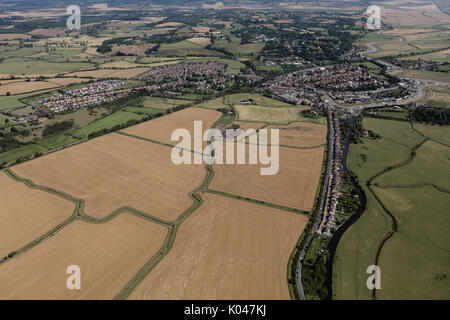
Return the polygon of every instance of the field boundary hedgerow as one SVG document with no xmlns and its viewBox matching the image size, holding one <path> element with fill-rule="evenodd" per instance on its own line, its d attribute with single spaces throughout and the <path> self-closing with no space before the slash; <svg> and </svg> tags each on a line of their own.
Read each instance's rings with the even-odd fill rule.
<svg viewBox="0 0 450 320">
<path fill-rule="evenodd" d="M 174 222 L 169 222 L 162 219 L 128 206 L 119 208 L 102 218 L 95 218 L 90 216 L 84 212 L 84 200 L 76 198 L 64 192 L 45 186 L 35 184 L 32 180 L 21 177 L 11 170 L 9 169 L 2 170 L 13 180 L 23 183 L 28 187 L 32 189 L 35 189 L 50 193 L 74 203 L 75 207 L 73 214 L 67 219 L 36 239 L 5 257 L 0 260 L 0 265 L 16 256 L 29 250 L 35 246 L 41 243 L 72 222 L 78 219 L 89 223 L 98 224 L 107 223 L 119 215 L 124 213 L 128 213 L 166 227 L 170 228 L 174 226 Z"/>
<path fill-rule="evenodd" d="M 318 187 L 316 191 L 314 204 L 312 209 L 309 214 L 310 218 L 298 240 L 289 258 L 287 273 L 287 279 L 289 291 L 292 300 L 300 300 L 300 294 L 298 290 L 297 277 L 297 267 L 300 260 L 300 255 L 306 243 L 305 242 L 308 236 L 311 232 L 314 225 L 314 220 L 317 218 L 320 208 L 321 197 L 323 192 L 325 178 L 327 174 L 327 169 L 329 158 L 330 127 L 327 125 L 326 143 L 324 149 L 324 154 Z"/>
<path fill-rule="evenodd" d="M 211 166 L 205 165 L 206 175 L 201 185 L 188 194 L 195 202 L 177 218 L 171 227 L 162 248 L 160 249 L 158 253 L 151 258 L 138 272 L 128 283 L 115 297 L 116 300 L 125 300 L 141 282 L 165 256 L 172 249 L 176 236 L 178 230 L 182 223 L 202 205 L 204 201 L 201 196 L 201 193 L 205 191 L 214 176 L 214 172 Z"/>
<path fill-rule="evenodd" d="M 203 204 L 203 200 L 200 195 L 207 187 L 214 176 L 214 172 L 210 166 L 205 166 L 206 174 L 205 178 L 200 186 L 195 189 L 189 195 L 195 202 L 186 210 L 173 222 L 169 222 L 153 216 L 149 214 L 131 207 L 122 207 L 114 211 L 103 218 L 95 218 L 84 213 L 84 200 L 76 198 L 66 193 L 47 187 L 35 184 L 32 180 L 20 177 L 10 169 L 4 169 L 4 171 L 10 178 L 25 184 L 30 188 L 48 192 L 75 203 L 76 205 L 74 212 L 70 217 L 47 232 L 18 250 L 14 251 L 0 260 L 0 265 L 27 251 L 40 244 L 74 221 L 79 220 L 95 224 L 100 224 L 107 223 L 121 214 L 128 213 L 168 228 L 168 232 L 163 245 L 147 262 L 139 271 L 116 296 L 115 299 L 125 299 L 132 291 L 150 272 L 158 263 L 171 249 L 175 240 L 177 230 L 184 220 L 188 218 L 191 214 Z"/>
<path fill-rule="evenodd" d="M 309 211 L 302 210 L 277 204 L 275 203 L 259 200 L 243 196 L 241 196 L 220 191 L 212 189 L 207 189 L 206 192 L 209 193 L 225 197 L 249 202 L 274 208 L 298 214 L 304 215 L 309 217 Z"/>
</svg>

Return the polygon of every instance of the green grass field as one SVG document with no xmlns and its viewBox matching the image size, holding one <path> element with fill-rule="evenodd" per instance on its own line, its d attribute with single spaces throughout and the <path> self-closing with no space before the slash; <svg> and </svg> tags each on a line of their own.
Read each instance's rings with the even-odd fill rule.
<svg viewBox="0 0 450 320">
<path fill-rule="evenodd" d="M 361 143 L 351 145 L 351 151 L 348 156 L 348 165 L 351 171 L 355 173 L 361 182 L 364 182 L 377 173 L 390 166 L 394 166 L 407 160 L 410 154 L 409 148 L 397 142 L 384 138 L 375 140 L 363 138 Z"/>
<path fill-rule="evenodd" d="M 376 114 L 381 116 L 385 116 L 392 117 L 400 119 L 409 119 L 409 113 L 406 109 L 405 111 L 397 112 L 381 111 L 377 111 Z"/>
<path fill-rule="evenodd" d="M 396 40 L 397 37 L 393 35 L 388 35 L 375 32 L 369 32 L 357 41 L 357 44 L 362 44 L 374 42 L 383 42 L 392 41 Z"/>
<path fill-rule="evenodd" d="M 279 107 L 292 107 L 294 106 L 274 99 L 273 99 L 254 93 L 241 93 L 237 94 L 232 94 L 221 97 L 204 102 L 198 105 L 198 107 L 208 108 L 211 109 L 215 109 L 237 104 L 241 101 L 252 99 L 253 101 L 253 105 L 264 107 L 278 108 Z"/>
<path fill-rule="evenodd" d="M 423 134 L 431 139 L 444 144 L 449 145 L 450 145 L 450 128 L 449 126 L 427 125 L 429 124 L 414 123 L 414 128 Z"/>
<path fill-rule="evenodd" d="M 366 270 L 368 266 L 374 264 L 378 247 L 383 238 L 390 228 L 391 222 L 373 196 L 367 192 L 367 205 L 366 210 L 362 215 L 344 234 L 340 240 L 335 255 L 333 267 L 333 299 L 344 300 L 352 299 L 359 300 L 368 300 L 372 298 L 372 292 L 367 288 L 366 283 L 368 276 Z"/>
<path fill-rule="evenodd" d="M 366 268 L 375 262 L 378 245 L 390 228 L 391 222 L 365 184 L 368 179 L 388 166 L 393 166 L 407 160 L 409 156 L 408 148 L 394 141 L 384 138 L 376 140 L 362 139 L 362 143 L 352 144 L 347 160 L 348 167 L 357 177 L 367 197 L 367 206 L 366 210 L 356 223 L 351 226 L 344 234 L 339 243 L 334 262 L 333 271 L 333 299 L 371 299 L 371 291 L 367 289 L 366 284 L 367 277 Z"/>
<path fill-rule="evenodd" d="M 0 153 L 0 163 L 8 162 L 12 162 L 22 157 L 26 157 L 31 156 L 38 152 L 45 152 L 46 150 L 44 147 L 35 145 L 27 145 L 20 148 L 9 151 L 2 153 Z"/>
<path fill-rule="evenodd" d="M 371 76 L 386 80 L 385 79 L 387 78 L 385 76 L 381 75 L 382 69 L 381 67 L 371 62 L 367 61 L 366 62 L 360 63 L 353 63 L 358 66 L 361 64 L 364 65 L 367 69 L 367 71 Z"/>
<path fill-rule="evenodd" d="M 404 145 L 411 147 L 416 145 L 425 139 L 418 133 L 412 130 L 408 122 L 402 122 L 393 120 L 389 120 L 369 118 L 364 118 L 363 123 L 364 128 L 375 132 L 388 139 L 391 139 Z"/>
<path fill-rule="evenodd" d="M 450 198 L 448 194 L 438 191 L 430 186 L 416 188 L 374 188 L 375 192 L 383 201 L 386 206 L 399 220 L 399 230 L 391 239 L 387 241 L 381 252 L 379 263 L 382 273 L 382 288 L 377 293 L 377 299 L 450 299 L 450 293 L 448 284 L 450 273 L 450 234 L 448 230 L 450 223 L 450 217 L 448 210 L 450 203 Z"/>
<path fill-rule="evenodd" d="M 181 105 L 187 104 L 191 104 L 193 102 L 189 100 L 179 99 L 162 98 L 154 97 L 147 97 L 141 101 L 140 100 L 139 105 L 146 108 L 160 109 L 164 110 L 175 107 Z"/>
<path fill-rule="evenodd" d="M 278 71 L 282 72 L 283 70 L 283 68 L 279 65 L 260 65 L 256 67 L 257 70 L 262 71 L 269 71 L 267 72 L 274 71 Z"/>
<path fill-rule="evenodd" d="M 181 42 L 170 43 L 166 43 L 162 44 L 158 49 L 158 53 L 162 55 L 171 56 L 180 56 L 197 55 L 212 56 L 221 54 L 219 52 L 206 49 L 194 43 L 187 41 L 179 41 Z"/>
<path fill-rule="evenodd" d="M 140 120 L 147 115 L 141 115 L 131 112 L 122 111 L 118 111 L 108 116 L 95 121 L 91 123 L 87 126 L 83 128 L 76 130 L 73 134 L 74 136 L 82 138 L 86 138 L 91 133 L 105 129 L 110 129 L 118 125 L 126 124 L 129 120 Z"/>
<path fill-rule="evenodd" d="M 286 124 L 295 121 L 306 121 L 311 120 L 304 117 L 299 113 L 303 110 L 308 109 L 305 107 L 264 107 L 252 105 L 238 105 L 240 104 L 234 106 L 235 109 L 238 115 L 238 120 L 245 121 L 250 121 L 270 123 L 279 124 Z"/>
<path fill-rule="evenodd" d="M 120 110 L 124 111 L 139 114 L 144 115 L 153 114 L 164 113 L 164 110 L 160 109 L 152 108 L 139 107 L 135 107 L 129 106 L 131 107 L 126 107 Z"/>
<path fill-rule="evenodd" d="M 421 299 L 425 298 L 448 299 L 449 295 L 445 280 L 440 280 L 444 274 L 449 275 L 448 237 L 447 232 L 450 221 L 446 212 L 449 205 L 449 196 L 427 184 L 434 184 L 441 188 L 448 188 L 450 179 L 448 171 L 449 148 L 429 140 L 416 150 L 416 157 L 409 161 L 412 148 L 426 139 L 412 130 L 407 122 L 365 118 L 363 124 L 365 128 L 373 130 L 381 135 L 382 139 L 372 140 L 363 138 L 363 143 L 352 144 L 348 158 L 348 166 L 357 177 L 367 197 L 367 207 L 359 220 L 348 229 L 340 240 L 333 265 L 333 299 L 372 299 L 372 293 L 366 286 L 367 275 L 366 268 L 376 262 L 376 256 L 383 239 L 393 228 L 393 222 L 366 185 L 367 180 L 386 169 L 396 165 L 400 166 L 378 176 L 372 183 L 372 189 L 382 202 L 396 217 L 398 224 L 398 231 L 382 245 L 378 262 L 382 271 L 382 289 L 377 291 L 377 299 Z M 446 130 L 437 126 L 426 126 L 424 131 L 429 130 L 437 136 L 439 130 Z M 394 188 L 380 187 L 386 185 L 399 186 Z"/>
<path fill-rule="evenodd" d="M 418 79 L 422 79 L 434 81 L 440 81 L 448 83 L 450 83 L 450 73 L 442 72 L 425 71 L 417 70 L 405 70 L 407 71 L 401 73 L 400 76 L 404 77 L 408 77 Z"/>
<path fill-rule="evenodd" d="M 450 178 L 449 163 L 450 151 L 449 147 L 444 146 L 438 143 L 431 141 L 427 141 L 416 150 L 416 156 L 411 163 L 396 169 L 390 171 L 380 176 L 372 182 L 381 186 L 395 186 L 399 185 L 404 186 L 427 184 L 435 185 L 446 190 L 450 190 Z"/>
<path fill-rule="evenodd" d="M 224 40 L 219 40 L 214 42 L 213 47 L 218 48 L 224 49 L 230 53 L 243 55 L 256 54 L 260 52 L 263 48 L 265 44 L 257 42 L 253 43 L 241 44 L 241 39 L 234 36 L 230 36 L 231 42 Z"/>
<path fill-rule="evenodd" d="M 40 97 L 49 96 L 56 92 L 56 90 L 52 89 L 47 89 L 38 92 L 40 93 L 34 92 L 10 96 L 1 96 L 0 99 L 0 111 L 3 110 L 13 109 L 23 107 L 27 105 L 30 102 L 39 98 L 34 98 L 39 96 Z"/>
<path fill-rule="evenodd" d="M 93 64 L 76 62 L 72 63 L 49 62 L 45 61 L 35 60 L 28 60 L 12 58 L 14 59 L 5 59 L 0 65 L 0 74 L 10 74 L 14 75 L 29 74 L 46 74 L 76 71 L 83 69 L 91 68 L 94 66 Z"/>
<path fill-rule="evenodd" d="M 45 138 L 36 143 L 38 145 L 45 148 L 49 150 L 65 145 L 72 143 L 77 141 L 78 140 L 70 136 L 63 134 Z"/>
<path fill-rule="evenodd" d="M 408 57 L 402 58 L 400 59 L 409 60 L 419 60 L 417 59 L 425 60 L 429 60 L 439 62 L 450 62 L 450 49 L 445 49 L 447 50 L 443 50 L 425 54 L 420 55 L 416 55 Z"/>
</svg>

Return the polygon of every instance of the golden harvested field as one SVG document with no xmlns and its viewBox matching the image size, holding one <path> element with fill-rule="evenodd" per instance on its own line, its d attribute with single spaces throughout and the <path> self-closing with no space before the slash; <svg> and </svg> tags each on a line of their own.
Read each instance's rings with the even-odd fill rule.
<svg viewBox="0 0 450 320">
<path fill-rule="evenodd" d="M 171 141 L 172 132 L 177 129 L 186 129 L 190 131 L 192 140 L 193 142 L 194 134 L 194 121 L 202 121 L 203 132 L 210 128 L 222 115 L 219 111 L 196 108 L 187 108 L 163 117 L 157 118 L 151 121 L 145 122 L 122 130 L 122 132 L 174 145 L 179 142 Z"/>
<path fill-rule="evenodd" d="M 130 79 L 142 73 L 146 72 L 151 69 L 149 68 L 130 68 L 132 69 L 127 69 L 117 70 L 110 74 L 109 77 L 113 77 L 120 78 Z"/>
<path fill-rule="evenodd" d="M 113 77 L 129 79 L 134 77 L 151 69 L 148 68 L 131 68 L 129 69 L 122 69 L 118 70 L 114 69 L 103 69 L 88 71 L 83 71 L 66 74 L 68 76 L 87 77 L 91 77 L 95 79 L 100 78 L 111 78 Z"/>
<path fill-rule="evenodd" d="M 173 27 L 177 27 L 183 25 L 183 23 L 175 22 L 165 22 L 167 23 L 162 23 L 154 26 L 157 28 Z"/>
<path fill-rule="evenodd" d="M 264 107 L 253 105 L 243 105 L 235 104 L 234 107 L 238 114 L 238 119 L 244 121 L 250 121 L 265 122 L 283 124 L 288 123 L 294 121 L 304 120 L 303 116 L 299 113 L 306 108 L 294 107 L 275 107 L 277 108 Z"/>
<path fill-rule="evenodd" d="M 81 83 L 90 81 L 93 79 L 84 78 L 80 78 L 74 77 L 76 78 L 55 78 L 47 80 L 49 82 L 64 86 L 75 83 Z"/>
<path fill-rule="evenodd" d="M 194 37 L 196 38 L 191 38 L 186 40 L 186 41 L 194 43 L 201 46 L 201 47 L 205 47 L 211 43 L 211 42 L 210 38 L 204 37 Z"/>
<path fill-rule="evenodd" d="M 28 78 L 33 79 L 41 77 L 52 78 L 58 75 L 55 73 L 45 73 L 47 74 L 42 73 L 40 74 L 34 74 L 20 75 L 16 75 L 14 76 L 18 79 L 23 79 Z M 0 74 L 0 79 L 8 79 L 12 76 L 9 74 Z"/>
<path fill-rule="evenodd" d="M 12 252 L 21 248 L 65 220 L 74 212 L 75 204 L 57 196 L 44 191 L 29 188 L 23 183 L 14 180 L 8 176 L 5 172 L 0 172 L 0 185 L 1 189 L 0 198 L 1 205 L 0 214 L 0 220 L 2 221 L 0 225 L 0 259 Z"/>
<path fill-rule="evenodd" d="M 204 194 L 205 203 L 184 222 L 177 234 L 174 246 L 168 254 L 131 294 L 130 299 L 290 299 L 286 277 L 286 269 L 290 255 L 308 219 L 308 217 L 251 203 L 210 194 Z"/>
<path fill-rule="evenodd" d="M 85 143 L 30 161 L 14 167 L 14 171 L 21 176 L 31 179 L 37 184 L 46 186 L 63 191 L 75 197 L 85 200 L 84 210 L 89 215 L 99 218 L 104 217 L 119 208 L 129 206 L 167 220 L 174 220 L 194 202 L 187 194 L 201 184 L 205 176 L 204 165 L 191 165 L 177 166 L 171 162 L 171 148 L 117 134 L 110 134 L 89 141 Z"/>
<path fill-rule="evenodd" d="M 196 32 L 201 33 L 206 33 L 210 31 L 212 29 L 209 27 L 192 27 L 191 29 Z"/>
<path fill-rule="evenodd" d="M 292 24 L 295 22 L 291 19 L 283 19 L 285 20 L 281 19 L 283 20 L 274 20 L 275 23 L 282 24 Z"/>
<path fill-rule="evenodd" d="M 78 220 L 70 224 L 50 238 L 22 255 L 16 257 L 0 267 L 0 299 L 113 299 L 127 283 L 150 258 L 161 248 L 168 230 L 160 225 L 129 214 L 123 214 L 104 224 L 93 224 Z M 81 272 L 81 290 L 67 290 L 66 281 L 69 276 L 66 272 L 69 265 L 79 265 Z"/>
<path fill-rule="evenodd" d="M 59 35 L 64 34 L 65 32 L 63 29 L 59 28 L 50 28 L 48 29 L 36 29 L 28 33 L 32 34 L 30 35 L 35 35 L 49 37 L 55 37 Z"/>
<path fill-rule="evenodd" d="M 218 2 L 214 3 L 216 4 L 202 4 L 202 8 L 205 9 L 212 9 L 219 10 L 225 7 L 224 6 L 224 5 L 222 1 Z"/>
<path fill-rule="evenodd" d="M 239 125 L 240 128 L 244 130 L 253 129 L 257 130 L 265 125 L 265 123 L 250 122 L 238 121 L 234 121 L 233 124 Z"/>
<path fill-rule="evenodd" d="M 156 46 L 156 44 L 142 44 L 140 45 L 114 45 L 111 52 L 113 56 L 114 55 L 118 52 L 120 52 L 126 54 L 131 54 L 139 56 L 144 56 L 146 51 Z"/>
<path fill-rule="evenodd" d="M 84 71 L 69 73 L 65 75 L 68 76 L 83 77 L 87 77 L 98 78 L 107 77 L 111 74 L 117 70 L 105 69 L 99 69 L 97 70 Z"/>
<path fill-rule="evenodd" d="M 10 40 L 21 39 L 25 39 L 27 40 L 31 38 L 31 36 L 30 35 L 20 34 L 0 34 L 0 41 Z"/>
<path fill-rule="evenodd" d="M 17 11 L 7 11 L 5 15 L 0 13 L 0 17 L 6 17 L 8 18 L 13 16 L 17 16 L 31 18 L 37 18 L 58 17 L 64 16 L 66 13 L 66 9 L 58 9 L 54 8 L 56 9 L 51 9 L 33 10 L 25 12 Z"/>
<path fill-rule="evenodd" d="M 0 84 L 1 86 L 13 83 L 19 82 L 23 82 L 22 80 L 18 79 L 14 79 L 12 80 L 0 80 Z"/>
<path fill-rule="evenodd" d="M 317 146 L 326 143 L 327 126 L 323 125 L 306 122 L 298 122 L 283 126 L 279 126 L 271 125 L 267 127 L 268 132 L 269 136 L 268 141 L 270 141 L 270 129 L 279 129 L 280 145 L 290 146 L 295 147 L 308 147 Z"/>
<path fill-rule="evenodd" d="M 99 68 L 108 69 L 126 69 L 133 68 L 141 66 L 145 66 L 146 65 L 138 64 L 136 63 L 123 60 L 119 60 L 115 61 L 109 62 L 99 65 Z"/>
<path fill-rule="evenodd" d="M 383 8 L 381 12 L 382 20 L 383 21 L 394 26 L 403 26 L 410 25 L 414 26 L 421 25 L 428 25 L 433 26 L 439 23 L 442 24 L 450 22 L 450 17 L 444 13 L 440 11 L 438 7 L 434 4 L 424 5 L 416 4 L 418 5 L 403 3 L 395 4 L 395 2 L 383 2 Z M 402 8 L 399 4 L 405 5 Z M 391 4 L 395 5 L 389 7 Z"/>
<path fill-rule="evenodd" d="M 323 147 L 301 150 L 279 147 L 279 170 L 277 174 L 273 175 L 260 175 L 260 168 L 269 166 L 254 165 L 230 164 L 215 164 L 214 169 L 216 173 L 214 178 L 210 186 L 211 189 L 254 199 L 282 205 L 303 210 L 311 210 L 313 205 L 321 171 L 324 151 Z M 246 152 L 248 155 L 248 144 Z"/>
<path fill-rule="evenodd" d="M 90 47 L 88 48 L 83 52 L 90 55 L 95 55 L 93 56 L 101 55 L 99 54 L 101 53 L 97 52 L 97 48 L 93 47 Z"/>
<path fill-rule="evenodd" d="M 18 82 L 14 82 L 0 86 L 0 95 L 6 95 L 8 91 L 11 94 L 20 94 L 30 92 L 58 87 L 61 86 L 55 83 L 54 83 L 43 81 L 31 81 L 29 82 L 22 81 Z"/>
<path fill-rule="evenodd" d="M 247 141 L 247 138 L 245 134 L 248 129 L 253 129 L 256 131 L 266 125 L 265 123 L 249 122 L 238 121 L 234 121 L 233 124 L 235 125 L 239 125 L 240 129 L 244 130 L 241 134 L 236 137 L 236 141 L 241 141 L 245 138 Z"/>
</svg>

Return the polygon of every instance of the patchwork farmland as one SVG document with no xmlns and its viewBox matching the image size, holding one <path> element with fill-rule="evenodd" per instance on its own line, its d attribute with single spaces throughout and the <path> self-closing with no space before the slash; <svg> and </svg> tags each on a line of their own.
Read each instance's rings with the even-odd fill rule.
<svg viewBox="0 0 450 320">
<path fill-rule="evenodd" d="M 388 0 L 372 3 L 380 8 L 381 29 L 377 31 L 377 8 L 361 0 L 304 2 L 227 1 L 205 4 L 198 1 L 108 1 L 96 4 L 91 0 L 80 0 L 81 24 L 72 30 L 62 1 L 10 0 L 0 3 L 0 233 L 0 299 L 278 299 L 309 300 L 350 299 L 449 299 L 449 204 L 450 86 L 450 6 L 447 0 Z M 382 290 L 369 289 L 366 268 L 372 264 L 382 267 Z M 211 127 L 228 142 L 221 144 L 215 135 L 215 149 L 207 149 L 208 141 L 194 141 Z M 68 266 L 81 267 L 81 290 L 70 290 Z M 217 162 L 205 163 L 209 155 L 215 155 Z M 202 132 L 193 128 L 201 120 Z"/>
<path fill-rule="evenodd" d="M 177 166 L 170 161 L 171 150 L 167 147 L 118 134 L 111 134 L 90 141 L 43 157 L 14 167 L 14 172 L 21 176 L 29 178 L 37 184 L 57 189 L 84 200 L 84 211 L 91 216 L 98 218 L 104 218 L 115 210 L 124 207 L 133 207 L 139 210 L 147 212 L 166 220 L 174 220 L 193 203 L 188 193 L 202 182 L 204 178 L 204 169 L 201 165 L 183 166 Z"/>
<path fill-rule="evenodd" d="M 35 231 L 24 236 L 17 232 L 16 237 L 2 252 L 5 257 L 0 263 L 0 284 L 7 289 L 0 298 L 42 299 L 157 299 L 169 297 L 173 299 L 211 298 L 236 299 L 289 299 L 290 293 L 286 277 L 286 269 L 292 252 L 308 220 L 308 213 L 315 198 L 324 151 L 325 134 L 321 125 L 309 123 L 292 123 L 286 128 L 295 128 L 295 134 L 282 134 L 292 147 L 281 147 L 280 152 L 280 174 L 273 179 L 261 180 L 258 166 L 247 166 L 241 173 L 232 165 L 174 165 L 171 161 L 171 134 L 174 129 L 185 128 L 192 132 L 194 120 L 202 120 L 204 131 L 220 122 L 222 114 L 215 110 L 190 107 L 153 120 L 123 129 L 6 169 L 2 183 L 14 186 L 14 193 L 38 195 L 36 201 L 46 201 L 56 210 L 46 209 L 40 225 L 34 226 Z M 65 289 L 65 268 L 71 264 L 79 265 L 86 274 L 83 290 L 72 292 Z M 271 123 L 232 121 L 244 129 L 265 127 Z M 228 261 L 214 279 L 208 276 L 210 270 L 217 268 L 225 251 Z M 24 222 L 33 226 L 37 223 L 25 215 L 18 221 L 11 220 L 11 225 Z M 179 275 L 172 280 L 163 280 L 174 271 Z M 39 266 L 40 274 L 37 278 L 31 266 Z M 180 285 L 189 280 L 187 290 L 181 291 Z M 307 149 L 296 149 L 301 143 L 306 141 Z M 297 184 L 291 184 L 292 176 L 296 176 Z M 28 212 L 15 204 L 23 215 Z M 313 139 L 311 132 L 316 132 L 319 137 Z M 191 272 L 196 275 L 189 281 Z M 183 263 L 173 264 L 174 259 Z M 101 273 L 101 281 L 95 281 Z M 5 212 L 5 219 L 11 217 Z"/>
<path fill-rule="evenodd" d="M 0 294 L 0 299 L 113 299 L 117 293 L 148 259 L 155 255 L 163 245 L 168 229 L 158 224 L 125 213 L 101 224 L 93 223 L 79 220 L 72 223 L 54 236 L 20 256 L 1 266 L 0 281 L 3 290 Z M 74 264 L 78 265 L 84 272 L 83 286 L 81 290 L 67 290 L 65 285 L 67 277 L 66 268 Z"/>
<path fill-rule="evenodd" d="M 0 196 L 2 205 L 0 212 L 2 223 L 0 227 L 0 257 L 4 257 L 17 249 L 21 248 L 70 217 L 74 212 L 75 208 L 74 204 L 59 197 L 41 190 L 29 188 L 23 183 L 15 180 L 4 172 L 0 172 L 0 184 L 2 192 Z"/>
<path fill-rule="evenodd" d="M 307 217 L 234 199 L 227 198 L 212 194 L 203 195 L 205 204 L 180 227 L 174 247 L 164 259 L 136 289 L 131 295 L 129 299 L 290 299 L 286 279 L 285 267 L 299 234 L 307 222 Z"/>
</svg>

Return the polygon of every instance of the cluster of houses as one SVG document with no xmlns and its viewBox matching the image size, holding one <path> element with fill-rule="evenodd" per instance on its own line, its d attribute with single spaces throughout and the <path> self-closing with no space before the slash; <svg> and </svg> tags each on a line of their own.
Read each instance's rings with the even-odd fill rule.
<svg viewBox="0 0 450 320">
<path fill-rule="evenodd" d="M 124 84 L 124 82 L 117 80 L 107 80 L 105 81 L 90 83 L 81 88 L 69 90 L 61 94 L 56 94 L 47 98 L 38 101 L 36 108 L 32 112 L 23 114 L 19 113 L 14 115 L 14 123 L 42 122 L 48 119 L 47 116 L 54 113 L 61 113 L 78 109 L 84 107 L 106 103 L 129 94 L 130 89 L 117 90 L 115 89 Z"/>
<path fill-rule="evenodd" d="M 268 37 L 267 35 L 263 34 L 259 34 L 255 36 L 256 39 L 260 41 L 266 42 L 278 40 L 277 39 L 276 37 Z"/>
<path fill-rule="evenodd" d="M 199 63 L 181 63 L 162 66 L 154 68 L 138 76 L 137 79 L 142 80 L 150 82 L 158 83 L 166 81 L 170 79 L 174 80 L 177 79 L 185 79 L 192 76 L 211 76 L 216 75 L 224 71 L 225 65 L 221 63 L 217 62 L 201 62 Z"/>
<path fill-rule="evenodd" d="M 289 55 L 291 56 L 283 57 L 269 57 L 263 56 L 259 59 L 261 63 L 263 63 L 268 66 L 283 65 L 288 65 L 300 67 L 305 67 L 309 65 L 315 65 L 310 62 L 298 56 L 294 55 Z"/>
<path fill-rule="evenodd" d="M 432 61 L 420 60 L 422 59 L 414 60 L 405 60 L 395 59 L 391 61 L 396 65 L 399 66 L 404 69 L 421 70 L 427 71 L 431 71 L 441 64 L 441 63 L 436 62 Z"/>
<path fill-rule="evenodd" d="M 319 90 L 334 91 L 357 90 L 363 86 L 367 86 L 375 88 L 383 86 L 387 84 L 384 80 L 377 79 L 372 77 L 360 67 L 350 64 L 339 64 L 337 65 L 331 65 L 323 67 L 317 67 L 300 70 L 284 75 L 278 77 L 271 81 L 270 85 L 296 88 L 306 90 L 316 91 Z"/>
<path fill-rule="evenodd" d="M 317 94 L 316 92 L 304 90 L 299 90 L 290 88 L 273 86 L 262 90 L 257 90 L 260 92 L 264 92 L 268 93 L 275 98 L 286 102 L 295 104 L 300 105 L 309 105 L 321 110 L 322 111 L 326 110 L 327 105 L 327 100 L 322 96 Z"/>
<path fill-rule="evenodd" d="M 290 103 L 315 106 L 317 109 L 324 110 L 333 101 L 338 103 L 353 104 L 371 103 L 375 100 L 386 103 L 393 102 L 408 98 L 414 90 L 414 85 L 407 83 L 401 83 L 397 86 L 389 88 L 386 81 L 374 78 L 367 74 L 363 68 L 349 64 L 341 64 L 322 67 L 316 67 L 293 72 L 288 74 L 279 76 L 272 80 L 265 82 L 260 91 Z M 386 95 L 390 91 L 395 93 L 391 95 Z"/>
<path fill-rule="evenodd" d="M 323 210 L 323 218 L 320 226 L 317 232 L 330 237 L 332 231 L 335 226 L 337 204 L 340 195 L 339 188 L 341 181 L 340 167 L 341 155 L 341 145 L 339 127 L 339 121 L 336 112 L 333 112 L 332 117 L 333 133 L 334 131 L 333 142 L 333 157 L 331 161 L 331 170 L 325 204 Z"/>
</svg>

